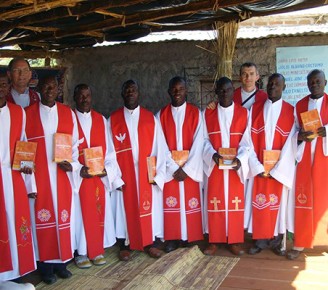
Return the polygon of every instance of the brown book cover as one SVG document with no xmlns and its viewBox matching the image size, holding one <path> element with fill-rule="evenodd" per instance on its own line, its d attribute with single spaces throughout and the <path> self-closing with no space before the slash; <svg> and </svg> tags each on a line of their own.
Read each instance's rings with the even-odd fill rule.
<svg viewBox="0 0 328 290">
<path fill-rule="evenodd" d="M 103 173 L 104 167 L 104 162 L 103 151 L 101 146 L 97 146 L 99 147 L 95 147 L 87 148 L 83 149 L 85 164 L 88 168 L 88 173 L 91 175 L 97 175 Z"/>
<path fill-rule="evenodd" d="M 189 150 L 179 150 L 181 151 L 176 150 L 172 150 L 171 155 L 172 155 L 172 159 L 182 168 L 187 161 L 189 156 Z"/>
<path fill-rule="evenodd" d="M 263 164 L 265 172 L 264 175 L 269 175 L 269 174 L 272 169 L 276 164 L 278 161 L 280 157 L 281 151 L 279 150 L 264 150 L 263 153 Z"/>
<path fill-rule="evenodd" d="M 235 148 L 219 148 L 218 152 L 221 157 L 222 155 L 223 159 L 220 158 L 219 161 L 219 169 L 233 169 L 231 168 L 237 165 L 237 162 L 233 162 L 233 161 L 237 154 L 237 149 Z"/>
<path fill-rule="evenodd" d="M 156 175 L 156 156 L 149 156 L 151 157 L 147 157 L 147 161 L 148 177 L 149 183 L 154 183 L 154 178 Z"/>
<path fill-rule="evenodd" d="M 308 137 L 312 138 L 310 137 L 314 138 L 318 136 L 317 133 L 317 129 L 321 127 L 322 127 L 322 125 L 320 117 L 317 109 L 312 110 L 300 113 L 301 117 L 304 131 L 312 131 L 314 134 Z"/>
<path fill-rule="evenodd" d="M 72 135 L 68 134 L 60 133 L 55 133 L 54 136 L 54 162 L 58 163 L 64 161 L 72 162 Z"/>
<path fill-rule="evenodd" d="M 13 161 L 12 169 L 15 170 L 19 170 L 25 166 L 29 167 L 33 169 L 34 169 L 34 165 L 37 146 L 36 142 L 17 141 L 15 147 L 15 151 Z"/>
</svg>

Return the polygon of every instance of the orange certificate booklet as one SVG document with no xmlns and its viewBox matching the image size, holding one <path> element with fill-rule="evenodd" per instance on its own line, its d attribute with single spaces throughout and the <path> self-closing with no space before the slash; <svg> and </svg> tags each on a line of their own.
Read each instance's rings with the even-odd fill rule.
<svg viewBox="0 0 328 290">
<path fill-rule="evenodd" d="M 60 133 L 55 133 L 54 136 L 54 162 L 58 163 L 64 161 L 72 162 L 72 135 L 68 134 Z"/>
<path fill-rule="evenodd" d="M 315 109 L 313 110 L 307 111 L 300 114 L 301 116 L 304 131 L 312 131 L 314 134 L 308 137 L 313 138 L 314 138 L 318 136 L 317 133 L 317 129 L 321 127 L 322 127 L 322 125 L 320 117 L 317 109 Z"/>
<path fill-rule="evenodd" d="M 264 175 L 268 176 L 273 167 L 275 166 L 278 161 L 280 157 L 281 151 L 279 150 L 264 150 L 263 153 L 263 161 L 264 171 L 265 169 Z"/>
<path fill-rule="evenodd" d="M 147 157 L 147 161 L 148 177 L 149 183 L 153 184 L 154 182 L 154 178 L 156 175 L 156 156 L 149 156 L 151 157 Z"/>
<path fill-rule="evenodd" d="M 219 169 L 233 169 L 231 168 L 237 165 L 237 162 L 233 162 L 237 154 L 237 149 L 235 148 L 219 148 L 218 152 L 221 157 L 222 155 L 223 159 L 220 158 L 219 161 Z"/>
<path fill-rule="evenodd" d="M 189 156 L 189 150 L 179 150 L 181 151 L 176 150 L 172 150 L 171 155 L 172 155 L 172 159 L 182 168 L 187 161 Z"/>
<path fill-rule="evenodd" d="M 15 150 L 12 168 L 14 170 L 19 170 L 24 167 L 28 167 L 34 169 L 34 165 L 37 146 L 36 142 L 17 141 L 15 146 Z"/>
<path fill-rule="evenodd" d="M 85 164 L 89 169 L 88 168 L 88 173 L 91 175 L 97 175 L 103 173 L 104 169 L 104 162 L 103 151 L 101 145 L 97 147 L 87 148 L 83 149 Z"/>
</svg>

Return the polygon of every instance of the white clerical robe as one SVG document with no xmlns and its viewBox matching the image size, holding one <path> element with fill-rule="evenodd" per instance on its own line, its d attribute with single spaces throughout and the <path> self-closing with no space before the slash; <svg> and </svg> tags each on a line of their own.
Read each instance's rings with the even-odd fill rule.
<svg viewBox="0 0 328 290">
<path fill-rule="evenodd" d="M 278 212 L 276 224 L 274 232 L 274 236 L 286 233 L 287 225 L 287 204 L 289 192 L 292 188 L 295 176 L 295 153 L 293 143 L 293 136 L 295 132 L 295 124 L 291 130 L 289 135 L 281 151 L 280 159 L 275 166 L 270 172 L 271 176 L 282 184 L 283 184 L 280 207 Z M 252 108 L 249 119 L 247 143 L 250 144 L 251 150 L 249 161 L 250 170 L 249 179 L 246 190 L 245 207 L 245 216 L 244 227 L 247 228 L 249 233 L 252 233 L 252 194 L 254 182 L 254 177 L 264 172 L 264 166 L 260 163 L 252 145 L 251 134 L 250 132 L 252 119 Z M 273 103 L 268 98 L 264 104 L 265 143 L 266 147 L 262 149 L 272 150 L 276 125 L 282 109 L 282 99 L 279 100 Z"/>
<path fill-rule="evenodd" d="M 157 119 L 154 116 L 155 126 L 154 138 L 151 156 L 156 156 L 156 175 L 154 179 L 157 185 L 152 185 L 152 225 L 153 241 L 156 237 L 163 238 L 164 234 L 163 229 L 163 192 L 162 192 L 165 180 L 166 168 L 166 157 L 167 149 L 165 139 L 160 125 Z M 140 105 L 136 109 L 130 110 L 124 107 L 124 116 L 131 141 L 133 159 L 135 172 L 136 176 L 139 176 L 138 163 L 139 150 L 138 133 L 138 127 L 140 112 Z M 114 203 L 113 207 L 116 207 L 115 216 L 116 237 L 122 239 L 126 239 L 126 244 L 129 245 L 129 239 L 127 231 L 126 221 L 123 197 L 123 193 L 119 189 L 112 192 L 112 199 Z M 111 138 L 115 138 L 117 136 L 112 136 L 110 118 L 108 121 L 109 126 L 108 126 Z M 136 182 L 139 196 L 139 181 L 137 177 Z"/>
<path fill-rule="evenodd" d="M 16 91 L 15 89 L 11 88 L 11 94 L 16 104 L 19 105 L 24 108 L 30 105 L 30 98 L 29 93 L 29 89 L 28 86 L 22 94 Z M 40 97 L 39 93 L 36 92 L 36 94 Z"/>
<path fill-rule="evenodd" d="M 208 233 L 207 199 L 208 183 L 208 177 L 212 174 L 213 169 L 216 165 L 212 158 L 215 152 L 216 154 L 218 149 L 214 149 L 210 141 L 206 124 L 204 120 L 204 139 L 205 137 L 204 146 L 203 158 L 204 164 L 204 171 L 205 175 L 204 186 L 204 210 L 205 232 Z M 234 102 L 230 107 L 222 107 L 219 103 L 217 107 L 219 119 L 218 121 L 220 125 L 221 132 L 222 148 L 230 148 L 230 129 L 234 113 Z M 237 153 L 237 158 L 241 161 L 241 166 L 237 172 L 241 182 L 244 184 L 248 175 L 249 169 L 248 164 L 249 152 L 249 148 L 245 141 L 244 134 L 240 142 Z M 229 169 L 223 169 L 224 183 L 225 206 L 226 216 L 226 234 L 228 237 L 228 222 L 229 180 Z M 202 118 L 205 118 L 204 114 Z"/>
<path fill-rule="evenodd" d="M 57 103 L 51 108 L 40 103 L 40 116 L 44 134 L 48 167 L 52 197 L 57 226 L 57 235 L 58 233 L 58 225 L 57 196 L 57 170 L 62 170 L 57 168 L 57 163 L 53 162 L 53 136 L 57 129 L 58 125 Z M 73 154 L 72 155 L 73 160 L 71 163 L 73 169 L 72 172 L 67 172 L 67 175 L 70 181 L 72 188 L 72 193 L 77 192 L 74 189 L 74 179 L 73 172 L 78 170 L 79 172 L 81 165 L 78 161 L 78 130 L 76 118 L 74 113 L 72 110 L 73 130 L 72 140 L 73 144 L 72 149 Z M 71 215 L 70 233 L 71 239 L 71 249 L 73 254 L 75 247 L 76 249 L 75 240 L 75 230 L 74 199 L 72 196 Z M 35 223 L 34 199 L 30 203 L 31 217 L 35 249 L 36 255 L 36 259 L 39 260 L 38 246 L 37 243 Z M 44 262 L 57 263 L 67 262 L 59 259 L 44 261 Z"/>
<path fill-rule="evenodd" d="M 253 91 L 249 92 L 245 91 L 242 87 L 241 89 L 241 93 L 242 101 L 243 102 L 249 98 L 252 94 L 254 94 L 257 89 L 255 88 Z M 246 102 L 243 106 L 245 108 L 249 110 L 250 110 L 252 106 L 255 102 L 255 95 L 253 95 L 253 97 Z"/>
<path fill-rule="evenodd" d="M 124 183 L 121 178 L 121 172 L 117 163 L 113 142 L 108 133 L 107 122 L 105 118 L 103 117 L 105 132 L 104 132 L 106 140 L 106 151 L 104 154 L 104 158 L 105 168 L 107 172 L 107 175 L 101 179 L 105 187 L 105 209 L 104 232 L 104 248 L 110 247 L 116 243 L 116 238 L 114 220 L 113 212 L 111 204 L 111 200 L 110 191 L 122 186 Z M 77 250 L 80 255 L 87 255 L 87 244 L 83 222 L 80 200 L 79 194 L 74 193 L 76 216 L 76 238 Z M 78 119 L 89 148 L 90 148 L 90 140 L 92 121 L 91 112 L 86 113 L 82 113 L 76 110 L 75 111 Z M 77 193 L 81 185 L 83 179 L 80 175 L 80 171 L 76 171 L 75 173 Z M 83 142 L 82 136 L 80 136 L 79 144 Z"/>
<path fill-rule="evenodd" d="M 11 122 L 16 120 L 11 120 L 9 110 L 6 104 L 4 107 L 0 108 L 0 163 L 2 175 L 4 194 L 5 207 L 7 215 L 7 221 L 11 253 L 13 270 L 5 272 L 0 273 L 0 281 L 12 280 L 20 276 L 19 272 L 19 268 L 17 246 L 16 234 L 15 225 L 15 214 L 14 197 L 11 165 L 10 154 L 10 132 Z M 26 141 L 25 132 L 25 126 L 26 120 L 25 113 L 23 110 L 23 124 L 22 129 L 21 136 L 20 140 Z M 36 192 L 36 187 L 33 179 L 33 183 L 29 182 L 29 186 L 27 186 L 27 193 Z M 26 181 L 27 177 L 22 174 Z"/>
<path fill-rule="evenodd" d="M 193 138 L 193 144 L 189 152 L 188 160 L 183 167 L 184 172 L 192 179 L 196 182 L 199 182 L 199 186 L 201 195 L 201 203 L 203 202 L 202 193 L 203 169 L 202 156 L 204 139 L 203 138 L 203 122 L 202 117 L 199 111 L 199 121 L 195 132 Z M 186 101 L 184 104 L 178 107 L 171 106 L 171 110 L 175 126 L 177 150 L 183 150 L 183 125 L 185 117 L 186 107 Z M 188 241 L 187 228 L 186 210 L 185 203 L 185 198 L 184 183 L 179 181 L 180 203 L 180 212 L 181 234 L 181 240 Z M 166 177 L 165 182 L 170 182 L 173 178 L 173 174 L 179 167 L 172 158 L 169 150 L 166 155 L 167 157 L 166 173 Z M 160 111 L 156 116 L 160 123 Z M 204 205 L 201 205 L 202 210 Z"/>
</svg>

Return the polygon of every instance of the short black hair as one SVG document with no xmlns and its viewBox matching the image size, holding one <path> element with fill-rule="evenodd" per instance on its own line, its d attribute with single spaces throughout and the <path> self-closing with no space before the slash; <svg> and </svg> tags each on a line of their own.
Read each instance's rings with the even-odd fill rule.
<svg viewBox="0 0 328 290">
<path fill-rule="evenodd" d="M 307 76 L 307 81 L 309 81 L 309 79 L 313 76 L 317 74 L 323 74 L 323 75 L 325 79 L 325 74 L 323 70 L 315 69 L 311 71 L 310 71 L 308 75 Z"/>
<path fill-rule="evenodd" d="M 185 84 L 186 84 L 186 82 L 184 78 L 180 76 L 176 76 L 172 78 L 169 82 L 169 88 L 170 88 L 175 84 L 181 82 Z"/>
<path fill-rule="evenodd" d="M 216 81 L 215 86 L 216 84 L 216 88 L 218 88 L 218 87 L 228 83 L 232 83 L 231 84 L 233 87 L 233 83 L 231 79 L 227 77 L 222 77 L 217 80 Z"/>
<path fill-rule="evenodd" d="M 282 74 L 278 73 L 274 73 L 270 75 L 268 79 L 269 80 L 275 77 L 281 77 L 283 80 L 285 84 L 285 78 Z"/>
<path fill-rule="evenodd" d="M 82 83 L 77 85 L 76 85 L 74 89 L 73 96 L 74 101 L 76 96 L 79 92 L 80 94 L 80 91 L 89 89 L 91 93 L 91 88 L 86 84 Z"/>
<path fill-rule="evenodd" d="M 11 71 L 15 63 L 19 61 L 25 61 L 27 64 L 30 70 L 31 68 L 31 67 L 29 63 L 25 58 L 21 57 L 16 57 L 12 59 L 9 63 L 7 69 L 7 71 Z"/>
<path fill-rule="evenodd" d="M 125 89 L 128 85 L 136 85 L 139 90 L 139 86 L 137 81 L 132 79 L 126 81 L 122 84 L 121 91 L 122 96 Z"/>
</svg>

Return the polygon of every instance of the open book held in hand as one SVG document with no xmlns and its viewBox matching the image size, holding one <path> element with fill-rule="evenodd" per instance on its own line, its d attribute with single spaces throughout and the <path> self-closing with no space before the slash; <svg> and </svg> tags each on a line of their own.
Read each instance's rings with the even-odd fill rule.
<svg viewBox="0 0 328 290">
<path fill-rule="evenodd" d="M 263 164 L 265 172 L 264 173 L 265 176 L 269 176 L 271 171 L 278 161 L 280 157 L 281 151 L 282 150 L 264 150 L 263 153 Z"/>
<path fill-rule="evenodd" d="M 317 131 L 318 128 L 322 127 L 322 124 L 321 119 L 319 115 L 319 113 L 317 109 L 316 109 L 308 111 L 304 112 L 303 111 L 300 115 L 302 120 L 303 128 L 304 131 L 311 131 L 315 134 L 310 135 L 309 138 L 315 138 L 318 136 Z"/>
<path fill-rule="evenodd" d="M 60 133 L 55 133 L 54 136 L 54 162 L 59 163 L 63 161 L 65 161 L 72 162 L 72 135 L 68 134 Z"/>
<path fill-rule="evenodd" d="M 237 149 L 235 148 L 219 148 L 218 153 L 218 154 L 223 157 L 219 159 L 219 169 L 231 169 L 236 166 L 237 166 L 237 162 L 235 161 L 234 163 L 233 161 L 236 157 L 237 153 Z"/>
<path fill-rule="evenodd" d="M 25 167 L 28 167 L 33 169 L 34 171 L 35 157 L 36 155 L 37 143 L 35 142 L 16 141 L 15 150 L 13 161 L 12 169 L 15 170 L 19 170 Z"/>
<path fill-rule="evenodd" d="M 172 150 L 171 152 L 172 158 L 176 163 L 178 165 L 182 168 L 187 161 L 189 156 L 189 150 L 179 150 L 181 151 L 176 150 Z"/>
<path fill-rule="evenodd" d="M 156 156 L 149 156 L 151 157 L 147 157 L 147 165 L 148 175 L 148 179 L 149 183 L 153 184 L 155 183 L 154 178 L 156 175 Z"/>
<path fill-rule="evenodd" d="M 104 160 L 102 146 L 99 146 L 95 147 L 87 148 L 83 149 L 85 164 L 88 168 L 88 173 L 91 175 L 98 175 L 103 173 L 104 169 Z"/>
</svg>

